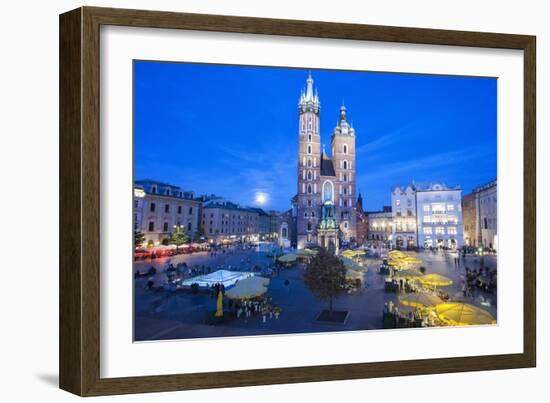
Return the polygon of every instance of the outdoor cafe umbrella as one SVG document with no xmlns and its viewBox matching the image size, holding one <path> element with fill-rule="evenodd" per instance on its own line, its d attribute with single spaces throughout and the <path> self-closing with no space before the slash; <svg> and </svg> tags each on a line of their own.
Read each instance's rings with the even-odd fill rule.
<svg viewBox="0 0 550 403">
<path fill-rule="evenodd" d="M 341 256 L 340 259 L 344 265 L 348 268 L 355 270 L 362 270 L 362 267 L 356 262 L 354 260 L 344 256 Z"/>
<path fill-rule="evenodd" d="M 292 263 L 296 261 L 297 257 L 297 255 L 292 253 L 290 254 L 288 254 L 278 257 L 278 260 L 283 263 Z"/>
<path fill-rule="evenodd" d="M 452 285 L 453 281 L 447 277 L 444 276 L 436 273 L 431 273 L 433 274 L 428 274 L 418 278 L 418 280 L 422 283 L 426 285 L 437 286 L 447 286 Z"/>
<path fill-rule="evenodd" d="M 228 290 L 225 294 L 228 298 L 233 299 L 248 299 L 260 296 L 267 292 L 267 288 L 260 284 L 254 280 L 250 281 L 252 277 L 240 281 L 232 288 Z"/>
<path fill-rule="evenodd" d="M 399 298 L 400 303 L 404 305 L 416 308 L 429 307 L 435 306 L 444 303 L 442 299 L 435 295 L 419 292 L 411 293 L 403 296 Z"/>
<path fill-rule="evenodd" d="M 410 279 L 411 278 L 419 277 L 422 276 L 422 273 L 416 269 L 412 268 L 408 269 L 404 269 L 398 272 L 397 275 L 397 276 Z"/>
<path fill-rule="evenodd" d="M 438 317 L 443 321 L 452 326 L 471 325 L 496 324 L 496 321 L 490 313 L 473 305 L 465 303 L 458 303 L 444 303 L 436 305 L 436 312 Z"/>
<path fill-rule="evenodd" d="M 347 280 L 358 280 L 363 281 L 363 273 L 359 271 L 357 271 L 349 268 L 346 270 L 346 274 L 345 276 Z"/>
<path fill-rule="evenodd" d="M 298 255 L 313 256 L 317 255 L 318 252 L 315 250 L 310 249 L 307 248 L 297 251 Z"/>
<path fill-rule="evenodd" d="M 269 285 L 270 281 L 269 278 L 264 277 L 260 276 L 253 276 L 243 280 L 240 280 L 240 282 L 245 281 L 253 283 L 256 283 L 262 286 L 266 286 Z"/>
</svg>

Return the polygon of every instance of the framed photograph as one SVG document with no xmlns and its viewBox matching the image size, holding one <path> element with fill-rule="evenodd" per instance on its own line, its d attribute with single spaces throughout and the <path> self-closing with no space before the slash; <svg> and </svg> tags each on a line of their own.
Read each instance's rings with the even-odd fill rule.
<svg viewBox="0 0 550 403">
<path fill-rule="evenodd" d="M 60 387 L 84 396 L 532 367 L 536 365 L 536 269 L 535 36 L 83 7 L 60 15 Z"/>
</svg>

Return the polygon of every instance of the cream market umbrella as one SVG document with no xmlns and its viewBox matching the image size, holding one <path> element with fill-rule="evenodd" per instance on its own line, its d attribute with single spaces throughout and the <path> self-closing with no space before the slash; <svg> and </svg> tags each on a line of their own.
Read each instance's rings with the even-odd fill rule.
<svg viewBox="0 0 550 403">
<path fill-rule="evenodd" d="M 442 299 L 435 295 L 419 292 L 411 293 L 403 296 L 399 298 L 401 304 L 415 308 L 430 307 L 435 306 L 444 302 Z"/>
<path fill-rule="evenodd" d="M 310 249 L 306 248 L 307 249 L 304 249 L 297 251 L 297 255 L 302 256 L 313 256 L 317 255 L 318 252 L 315 250 Z"/>
<path fill-rule="evenodd" d="M 267 292 L 267 288 L 260 284 L 256 281 L 248 279 L 239 281 L 233 288 L 227 290 L 225 294 L 228 298 L 233 299 L 248 299 L 257 297 L 262 295 Z"/>
<path fill-rule="evenodd" d="M 262 286 L 268 286 L 271 280 L 265 277 L 257 276 L 253 276 L 246 279 L 240 281 L 245 281 L 258 284 Z"/>
<path fill-rule="evenodd" d="M 278 260 L 279 261 L 283 263 L 292 263 L 296 261 L 298 255 L 290 253 L 292 254 L 287 254 L 279 257 Z"/>
<path fill-rule="evenodd" d="M 437 286 L 447 286 L 452 285 L 453 281 L 447 277 L 444 276 L 436 273 L 431 273 L 433 274 L 428 274 L 418 278 L 418 280 L 422 283 L 426 285 Z"/>
<path fill-rule="evenodd" d="M 347 268 L 349 269 L 346 270 L 346 275 L 345 276 L 347 280 L 360 280 L 362 283 L 363 279 L 363 274 L 362 272 Z"/>
<path fill-rule="evenodd" d="M 362 267 L 356 262 L 352 259 L 348 258 L 344 256 L 341 256 L 340 259 L 345 266 L 350 269 L 355 270 L 362 270 Z"/>
<path fill-rule="evenodd" d="M 495 318 L 488 312 L 471 304 L 463 303 L 444 303 L 436 305 L 436 314 L 442 321 L 452 326 L 473 325 L 496 324 Z"/>
</svg>

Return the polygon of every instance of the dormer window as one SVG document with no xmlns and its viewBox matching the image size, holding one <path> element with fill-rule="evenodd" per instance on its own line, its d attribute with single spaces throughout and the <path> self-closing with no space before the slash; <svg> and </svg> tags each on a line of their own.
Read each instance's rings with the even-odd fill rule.
<svg viewBox="0 0 550 403">
<path fill-rule="evenodd" d="M 167 196 L 171 195 L 171 193 L 170 188 L 167 188 L 165 192 L 165 195 L 169 195 Z"/>
<path fill-rule="evenodd" d="M 151 193 L 155 194 L 157 193 L 157 189 L 156 185 L 153 185 L 151 188 Z"/>
</svg>

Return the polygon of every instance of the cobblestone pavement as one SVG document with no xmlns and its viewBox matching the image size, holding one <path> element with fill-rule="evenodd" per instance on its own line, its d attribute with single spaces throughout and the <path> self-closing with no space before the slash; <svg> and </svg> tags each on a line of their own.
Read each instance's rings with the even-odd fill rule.
<svg viewBox="0 0 550 403">
<path fill-rule="evenodd" d="M 216 326 L 205 325 L 204 320 L 208 312 L 216 309 L 216 300 L 207 292 L 192 294 L 186 291 L 170 292 L 162 290 L 148 291 L 145 286 L 147 278 L 135 279 L 135 341 L 209 337 L 225 337 L 270 334 L 280 334 L 380 329 L 382 325 L 382 313 L 384 302 L 391 300 L 398 304 L 398 294 L 384 292 L 384 277 L 376 273 L 381 261 L 370 258 L 367 263 L 368 270 L 364 273 L 365 287 L 358 292 L 350 295 L 344 295 L 335 300 L 333 309 L 350 311 L 346 325 L 334 325 L 321 323 L 314 321 L 320 311 L 327 308 L 328 303 L 315 298 L 302 280 L 304 266 L 298 265 L 283 270 L 276 276 L 272 277 L 268 290 L 273 305 L 282 308 L 282 313 L 278 319 L 268 318 L 264 324 L 260 315 L 245 319 L 241 318 Z M 229 265 L 250 271 L 255 265 L 268 266 L 274 261 L 264 253 L 249 251 L 233 251 L 224 254 L 219 252 L 215 257 L 203 252 L 169 258 L 173 264 L 185 261 L 189 266 L 202 265 L 210 266 L 213 270 L 222 265 L 227 269 Z M 469 256 L 462 260 L 459 266 L 455 265 L 453 257 L 447 257 L 442 253 L 433 254 L 429 252 L 417 254 L 423 262 L 427 273 L 440 273 L 454 280 L 453 286 L 442 288 L 454 299 L 460 296 L 460 275 L 464 273 L 465 267 L 476 268 L 480 265 L 476 257 Z M 479 292 L 464 300 L 491 312 L 496 317 L 497 305 L 495 296 Z M 168 259 L 156 259 L 158 260 L 137 262 L 134 268 L 143 271 L 154 265 L 158 270 L 153 280 L 159 285 L 165 278 L 162 268 L 166 266 Z M 496 256 L 486 256 L 485 265 L 496 269 Z M 491 307 L 482 306 L 480 296 L 491 299 Z M 285 279 L 290 283 L 285 286 Z"/>
</svg>

